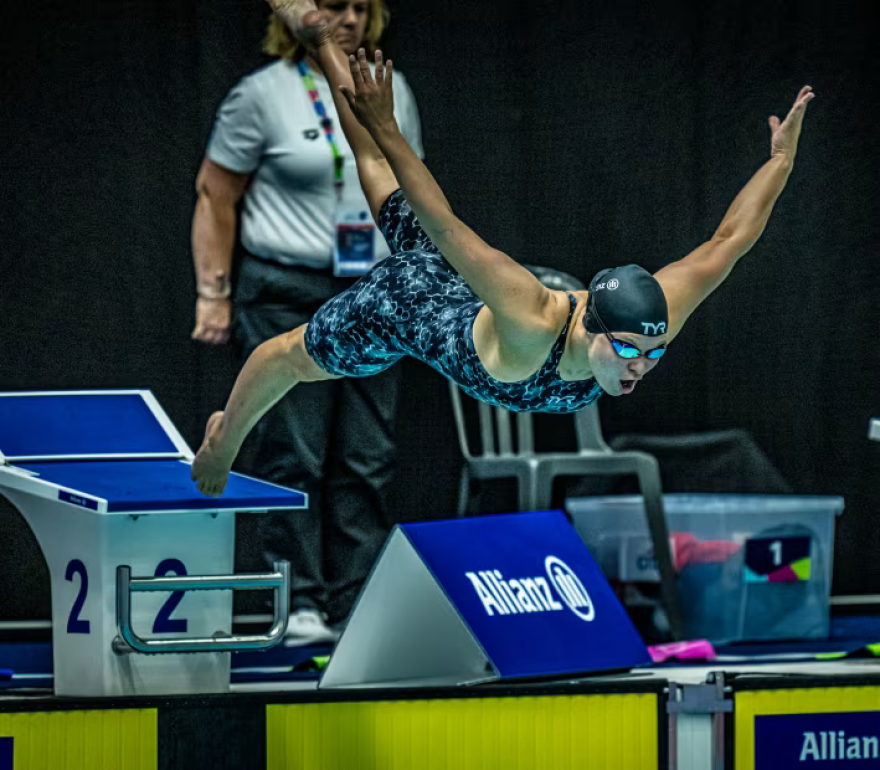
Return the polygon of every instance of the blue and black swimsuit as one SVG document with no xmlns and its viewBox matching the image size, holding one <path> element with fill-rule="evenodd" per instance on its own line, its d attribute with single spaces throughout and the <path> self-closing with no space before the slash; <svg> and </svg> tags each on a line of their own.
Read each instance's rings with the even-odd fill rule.
<svg viewBox="0 0 880 770">
<path fill-rule="evenodd" d="M 595 401 L 603 392 L 596 380 L 564 381 L 557 372 L 576 304 L 571 293 L 569 317 L 542 368 L 525 380 L 511 383 L 491 378 L 478 358 L 472 336 L 473 321 L 484 304 L 424 233 L 401 190 L 395 191 L 382 205 L 378 224 L 393 253 L 374 267 L 350 288 L 325 303 L 309 321 L 304 340 L 310 357 L 324 370 L 337 376 L 360 377 L 379 373 L 407 355 L 422 361 L 454 381 L 465 393 L 479 400 L 512 410 L 560 413 L 576 411 Z"/>
</svg>

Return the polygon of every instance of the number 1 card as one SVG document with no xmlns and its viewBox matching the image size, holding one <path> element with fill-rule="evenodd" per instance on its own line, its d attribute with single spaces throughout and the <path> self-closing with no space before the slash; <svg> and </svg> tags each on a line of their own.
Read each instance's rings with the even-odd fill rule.
<svg viewBox="0 0 880 770">
<path fill-rule="evenodd" d="M 748 540 L 745 545 L 745 582 L 793 582 L 810 580 L 811 574 L 811 536 L 795 536 L 793 537 L 757 538 Z"/>
</svg>

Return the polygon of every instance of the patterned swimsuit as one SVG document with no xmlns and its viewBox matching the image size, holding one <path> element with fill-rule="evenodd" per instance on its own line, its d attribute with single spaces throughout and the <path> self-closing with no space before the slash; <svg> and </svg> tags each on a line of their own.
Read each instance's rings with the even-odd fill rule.
<svg viewBox="0 0 880 770">
<path fill-rule="evenodd" d="M 557 372 L 577 300 L 570 294 L 569 318 L 541 369 L 526 379 L 512 383 L 499 381 L 490 376 L 478 358 L 472 338 L 473 321 L 484 304 L 446 260 L 423 231 L 402 192 L 398 190 L 385 201 L 380 212 L 379 227 L 394 253 L 371 269 L 358 282 L 323 305 L 308 324 L 305 336 L 306 351 L 319 366 L 331 374 L 354 377 L 373 375 L 393 365 L 405 355 L 419 359 L 455 382 L 465 392 L 476 399 L 515 411 L 565 413 L 582 409 L 604 393 L 595 380 L 564 381 Z"/>
</svg>

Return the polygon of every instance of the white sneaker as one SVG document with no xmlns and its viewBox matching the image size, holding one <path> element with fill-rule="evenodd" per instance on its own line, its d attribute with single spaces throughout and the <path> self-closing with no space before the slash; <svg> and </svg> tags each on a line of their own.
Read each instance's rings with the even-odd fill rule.
<svg viewBox="0 0 880 770">
<path fill-rule="evenodd" d="M 283 643 L 287 647 L 326 643 L 335 643 L 341 635 L 327 626 L 325 616 L 314 609 L 301 609 L 291 614 Z"/>
</svg>

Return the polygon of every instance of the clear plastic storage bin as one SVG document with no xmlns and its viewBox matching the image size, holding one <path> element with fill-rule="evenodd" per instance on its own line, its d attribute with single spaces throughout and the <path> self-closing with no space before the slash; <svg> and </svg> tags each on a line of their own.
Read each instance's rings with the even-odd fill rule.
<svg viewBox="0 0 880 770">
<path fill-rule="evenodd" d="M 839 497 L 713 494 L 667 494 L 663 498 L 687 637 L 723 642 L 745 640 L 823 638 L 829 635 L 829 601 L 832 571 L 835 516 L 843 512 L 844 500 Z M 604 496 L 567 499 L 565 508 L 585 543 L 609 580 L 646 584 L 659 581 L 641 496 Z"/>
</svg>

